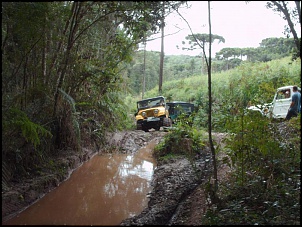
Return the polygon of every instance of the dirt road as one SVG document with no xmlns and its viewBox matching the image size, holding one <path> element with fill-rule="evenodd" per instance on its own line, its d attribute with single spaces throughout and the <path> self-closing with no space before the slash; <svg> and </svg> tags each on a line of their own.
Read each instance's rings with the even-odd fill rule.
<svg viewBox="0 0 302 227">
<path fill-rule="evenodd" d="M 154 172 L 152 183 L 153 188 L 148 206 L 142 213 L 134 217 L 122 221 L 121 225 L 200 225 L 202 224 L 201 220 L 207 206 L 207 202 L 204 190 L 203 183 L 206 183 L 209 179 L 213 170 L 210 148 L 206 147 L 200 151 L 193 164 L 185 157 L 180 157 L 158 162 L 156 170 Z M 224 134 L 215 134 L 215 139 L 220 144 Z M 227 171 L 227 166 L 221 166 L 220 176 Z"/>
<path fill-rule="evenodd" d="M 158 162 L 154 173 L 152 183 L 153 189 L 149 197 L 150 200 L 147 208 L 139 215 L 123 221 L 120 225 L 165 224 L 200 224 L 201 216 L 205 209 L 206 204 L 204 193 L 200 183 L 206 182 L 212 172 L 210 150 L 206 148 L 200 151 L 194 166 L 185 157 Z M 63 166 L 66 170 L 64 175 L 53 170 L 46 169 L 38 174 L 29 176 L 25 179 L 11 182 L 9 187 L 2 189 L 2 221 L 8 220 L 16 214 L 34 202 L 40 199 L 43 195 L 56 187 L 70 176 L 71 172 L 77 168 L 84 162 L 88 160 L 97 153 L 108 152 L 113 152 L 129 153 L 136 152 L 139 148 L 147 145 L 152 140 L 156 140 L 158 144 L 163 138 L 166 132 L 162 131 L 155 131 L 147 132 L 135 130 L 120 132 L 108 135 L 108 147 L 99 151 L 94 151 L 83 148 L 82 153 L 78 154 L 72 151 L 64 151 L 58 159 L 58 166 Z"/>
</svg>

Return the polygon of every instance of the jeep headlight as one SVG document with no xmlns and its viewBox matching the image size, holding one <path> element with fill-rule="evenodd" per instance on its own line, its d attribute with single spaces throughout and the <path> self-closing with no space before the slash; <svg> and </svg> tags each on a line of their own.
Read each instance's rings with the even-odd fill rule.
<svg viewBox="0 0 302 227">
<path fill-rule="evenodd" d="M 142 112 L 142 116 L 145 117 L 146 117 L 146 112 Z"/>
<path fill-rule="evenodd" d="M 154 110 L 154 114 L 156 114 L 157 115 L 159 111 L 160 110 L 156 109 Z"/>
</svg>

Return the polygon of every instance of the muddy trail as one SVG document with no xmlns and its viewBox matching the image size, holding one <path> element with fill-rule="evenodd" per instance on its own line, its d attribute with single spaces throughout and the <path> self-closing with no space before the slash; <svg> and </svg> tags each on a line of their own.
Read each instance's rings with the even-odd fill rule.
<svg viewBox="0 0 302 227">
<path fill-rule="evenodd" d="M 150 224 L 155 225 L 176 225 L 183 224 L 192 225 L 197 225 L 201 224 L 202 215 L 206 208 L 206 201 L 203 190 L 202 183 L 207 182 L 212 172 L 211 154 L 209 148 L 205 147 L 195 158 L 194 165 L 185 157 L 180 157 L 158 162 L 152 178 L 152 191 L 148 196 L 149 198 L 148 207 L 143 210 L 141 214 L 127 219 L 121 222 L 121 225 L 146 225 Z M 11 218 L 35 202 L 69 178 L 70 174 L 82 164 L 87 161 L 96 154 L 106 153 L 110 152 L 131 153 L 135 152 L 140 148 L 147 145 L 151 140 L 159 143 L 167 132 L 163 131 L 153 131 L 147 132 L 135 130 L 136 131 L 129 131 L 119 132 L 108 135 L 108 146 L 106 149 L 95 151 L 83 148 L 80 154 L 70 151 L 66 151 L 59 156 L 57 165 L 66 168 L 64 176 L 63 174 L 47 168 L 35 175 L 28 176 L 28 178 L 10 182 L 9 187 L 2 187 L 2 223 Z M 218 134 L 217 138 L 221 139 L 223 135 Z"/>
<path fill-rule="evenodd" d="M 206 210 L 209 202 L 204 190 L 204 184 L 208 182 L 212 175 L 213 170 L 210 148 L 205 146 L 194 158 L 194 162 L 190 162 L 188 158 L 184 156 L 158 161 L 157 166 L 154 172 L 152 183 L 153 189 L 150 195 L 150 200 L 147 208 L 142 211 L 139 215 L 125 220 L 120 223 L 124 226 L 133 225 L 202 225 L 202 217 Z M 222 180 L 230 169 L 225 165 L 219 165 L 218 179 Z M 224 133 L 215 133 L 214 138 L 218 144 L 222 144 L 222 140 L 224 137 Z"/>
</svg>

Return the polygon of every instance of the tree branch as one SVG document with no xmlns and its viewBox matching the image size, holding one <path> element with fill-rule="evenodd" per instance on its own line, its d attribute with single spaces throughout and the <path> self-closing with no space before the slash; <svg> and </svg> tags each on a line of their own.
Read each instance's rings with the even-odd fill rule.
<svg viewBox="0 0 302 227">
<path fill-rule="evenodd" d="M 208 61 L 207 57 L 205 53 L 204 46 L 201 45 L 194 34 L 191 28 L 191 27 L 185 18 L 180 14 L 178 10 L 176 10 L 176 11 L 181 18 L 185 21 L 189 28 L 193 37 L 194 38 L 196 43 L 200 46 L 203 52 L 203 54 L 205 58 L 207 66 L 208 68 Z"/>
</svg>

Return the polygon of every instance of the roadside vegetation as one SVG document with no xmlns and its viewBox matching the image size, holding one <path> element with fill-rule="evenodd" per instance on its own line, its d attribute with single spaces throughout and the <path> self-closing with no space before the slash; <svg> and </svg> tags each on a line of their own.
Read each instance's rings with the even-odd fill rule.
<svg viewBox="0 0 302 227">
<path fill-rule="evenodd" d="M 300 140 L 301 136 L 301 115 L 287 122 L 281 121 L 273 121 L 258 114 L 244 111 L 237 117 L 227 123 L 226 128 L 227 132 L 223 141 L 226 145 L 221 149 L 220 144 L 216 144 L 218 148 L 217 152 L 227 155 L 217 163 L 222 164 L 227 164 L 232 170 L 219 184 L 218 191 L 214 201 L 211 195 L 211 190 L 208 183 L 204 183 L 204 190 L 207 196 L 208 205 L 207 210 L 202 219 L 203 225 L 228 225 L 233 224 L 256 225 L 278 225 L 283 224 L 300 225 L 300 181 L 301 144 Z M 193 117 L 188 119 L 182 118 L 178 123 L 165 137 L 163 141 L 155 147 L 154 156 L 157 160 L 163 160 L 176 158 L 180 156 L 188 158 L 194 167 L 194 160 L 202 151 L 206 145 L 208 137 L 206 131 L 196 125 L 187 124 L 195 117 Z"/>
<path fill-rule="evenodd" d="M 169 133 L 165 136 L 163 141 L 156 146 L 154 150 L 153 155 L 157 160 L 159 160 L 176 157 L 177 156 L 184 156 L 189 158 L 189 160 L 194 160 L 195 156 L 199 154 L 202 148 L 204 147 L 207 140 L 207 135 L 206 131 L 202 130 L 198 127 L 194 126 L 193 125 L 194 114 L 189 117 L 182 115 L 178 116 L 178 120 L 176 125 L 169 129 Z"/>
<path fill-rule="evenodd" d="M 300 60 L 292 62 L 290 58 L 283 58 L 264 63 L 247 63 L 225 72 L 212 75 L 213 91 L 213 123 L 215 132 L 222 132 L 226 133 L 225 146 L 222 151 L 217 143 L 218 152 L 222 152 L 229 157 L 219 161 L 229 165 L 233 170 L 224 181 L 219 183 L 217 195 L 218 199 L 212 202 L 209 196 L 209 207 L 203 218 L 203 224 L 213 225 L 246 224 L 291 224 L 295 225 L 300 223 L 300 199 L 301 123 L 301 115 L 287 122 L 280 120 L 279 121 L 266 118 L 254 112 L 247 112 L 247 105 L 271 102 L 276 88 L 290 84 L 301 85 L 300 76 L 301 71 Z M 155 148 L 155 157 L 161 159 L 172 158 L 178 155 L 185 155 L 191 160 L 194 155 L 198 154 L 207 142 L 206 129 L 207 125 L 206 98 L 206 79 L 200 76 L 174 81 L 170 81 L 163 84 L 166 97 L 173 97 L 173 100 L 190 101 L 196 104 L 197 110 L 192 118 L 181 120 L 174 130 L 165 136 L 165 140 Z M 151 96 L 156 95 L 156 88 L 145 93 Z M 204 191 L 210 194 L 206 183 Z M 186 148 L 186 144 L 192 144 L 190 149 Z M 192 122 L 192 127 L 185 122 Z"/>
<path fill-rule="evenodd" d="M 219 151 L 227 154 L 229 158 L 224 160 L 234 169 L 229 176 L 220 183 L 218 192 L 219 202 L 210 204 L 209 208 L 206 213 L 203 219 L 203 224 L 216 225 L 245 224 L 252 225 L 278 225 L 282 224 L 291 225 L 300 225 L 300 180 L 301 174 L 300 170 L 301 152 L 301 115 L 292 119 L 288 122 L 274 122 L 259 115 L 249 114 L 243 114 L 232 122 L 228 123 L 228 130 L 230 133 L 225 142 L 227 147 Z"/>
<path fill-rule="evenodd" d="M 2 135 L 2 188 L 9 189 L 11 180 L 18 181 L 37 173 L 41 168 L 52 167 L 58 157 L 68 150 L 76 151 L 80 156 L 83 147 L 97 151 L 105 142 L 105 135 L 107 131 L 120 130 L 131 127 L 132 119 L 127 116 L 127 107 L 124 103 L 124 93 L 127 88 L 127 81 L 123 81 L 123 65 L 130 62 L 139 45 L 147 36 L 147 32 L 151 34 L 157 33 L 160 29 L 159 21 L 162 17 L 162 2 L 136 2 L 126 1 L 94 2 L 62 2 L 2 2 L 2 11 Z M 177 9 L 183 2 L 177 0 L 165 5 L 166 14 Z"/>
</svg>

